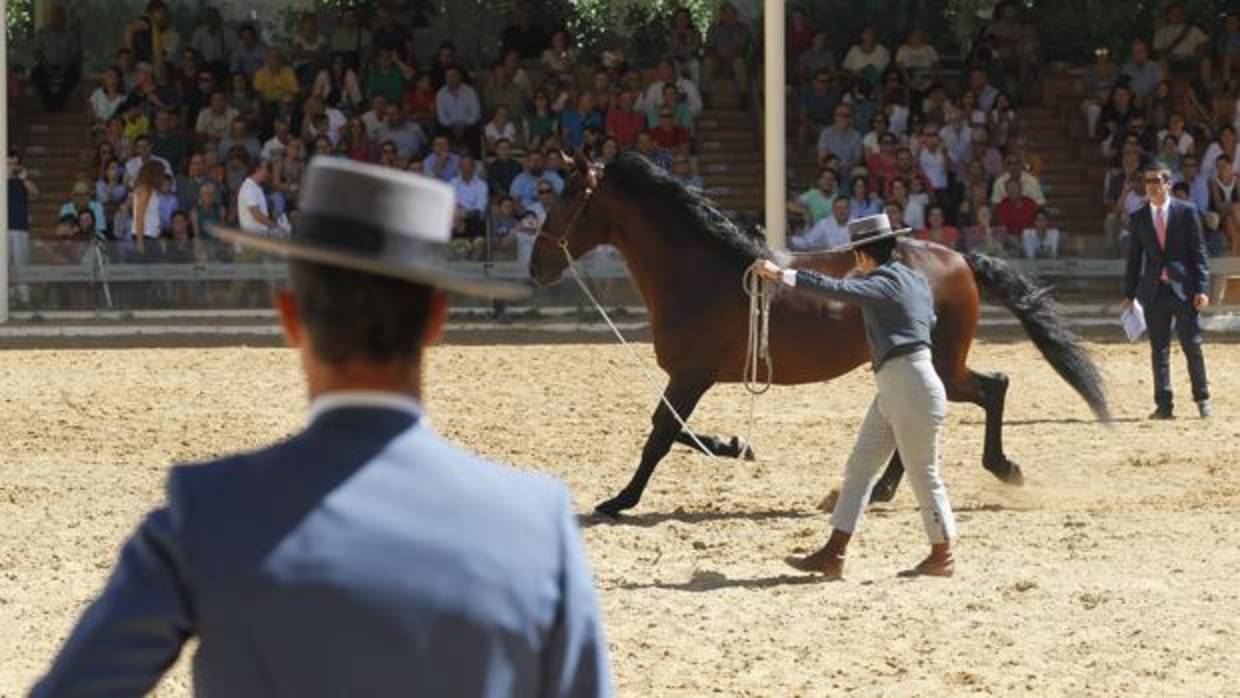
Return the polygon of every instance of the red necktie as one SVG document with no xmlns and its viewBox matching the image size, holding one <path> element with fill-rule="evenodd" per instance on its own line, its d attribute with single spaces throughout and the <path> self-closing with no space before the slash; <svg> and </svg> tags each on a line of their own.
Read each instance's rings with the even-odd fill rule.
<svg viewBox="0 0 1240 698">
<path fill-rule="evenodd" d="M 1160 208 L 1155 210 L 1154 220 L 1157 238 L 1160 249 L 1164 252 L 1164 265 L 1160 275 L 1160 280 L 1166 283 L 1169 279 L 1166 271 L 1165 262 L 1166 232 L 1166 223 L 1164 211 Z"/>
</svg>

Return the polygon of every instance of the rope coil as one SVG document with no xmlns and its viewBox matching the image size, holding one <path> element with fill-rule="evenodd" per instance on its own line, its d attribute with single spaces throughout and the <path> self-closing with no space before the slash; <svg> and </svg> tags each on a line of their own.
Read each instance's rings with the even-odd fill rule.
<svg viewBox="0 0 1240 698">
<path fill-rule="evenodd" d="M 772 385 L 773 369 L 769 343 L 769 329 L 770 309 L 772 290 L 768 281 L 757 274 L 756 268 L 766 260 L 758 260 L 746 270 L 743 279 L 743 288 L 749 299 L 748 333 L 744 371 L 744 386 L 750 394 L 756 396 L 766 393 Z M 764 377 L 759 377 L 764 367 Z"/>
</svg>

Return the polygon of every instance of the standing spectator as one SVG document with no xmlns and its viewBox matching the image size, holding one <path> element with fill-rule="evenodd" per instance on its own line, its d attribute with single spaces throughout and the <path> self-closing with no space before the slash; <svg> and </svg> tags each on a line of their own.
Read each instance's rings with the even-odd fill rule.
<svg viewBox="0 0 1240 698">
<path fill-rule="evenodd" d="M 481 116 L 479 101 L 475 90 L 469 84 L 464 84 L 460 68 L 453 66 L 445 72 L 445 85 L 438 92 L 436 98 L 437 117 L 442 133 L 448 135 L 459 145 L 466 147 L 472 153 L 478 149 L 478 126 Z"/>
<path fill-rule="evenodd" d="M 52 5 L 52 11 L 47 23 L 35 36 L 35 68 L 31 73 L 31 79 L 46 108 L 52 112 L 59 112 L 64 106 L 64 102 L 73 91 L 82 75 L 82 42 L 76 29 L 69 29 L 64 7 L 60 5 Z"/>
<path fill-rule="evenodd" d="M 252 82 L 255 91 L 262 100 L 267 111 L 271 111 L 274 105 L 291 96 L 296 96 L 299 91 L 299 85 L 296 74 L 285 62 L 282 51 L 276 48 L 270 48 L 265 51 L 263 66 L 254 72 Z"/>
<path fill-rule="evenodd" d="M 822 130 L 817 141 L 817 152 L 820 159 L 831 153 L 840 159 L 839 171 L 846 174 L 851 172 L 852 167 L 862 160 L 862 136 L 852 127 L 852 107 L 846 104 L 841 104 L 836 107 L 832 125 Z"/>
<path fill-rule="evenodd" d="M 1035 217 L 1040 207 L 1038 203 L 1024 193 L 1019 179 L 1012 178 L 1004 182 L 1005 197 L 996 205 L 995 214 L 996 221 L 1009 231 L 1023 231 L 1033 226 Z"/>
<path fill-rule="evenodd" d="M 1148 43 L 1142 38 L 1138 37 L 1132 43 L 1130 59 L 1121 69 L 1121 73 L 1129 78 L 1129 86 L 1133 93 L 1136 105 L 1143 108 L 1153 95 L 1157 86 L 1163 79 L 1163 72 L 1160 66 L 1154 61 L 1150 60 Z"/>
<path fill-rule="evenodd" d="M 788 210 L 802 214 L 810 225 L 814 225 L 831 214 L 834 201 L 840 196 L 838 189 L 838 173 L 830 168 L 822 167 L 819 171 L 819 175 L 815 186 L 804 192 L 788 203 Z"/>
<path fill-rule="evenodd" d="M 241 73 L 245 75 L 247 80 L 252 80 L 256 72 L 263 66 L 266 61 L 267 48 L 259 40 L 258 33 L 252 25 L 244 24 L 238 30 L 239 43 L 233 49 L 230 64 L 232 73 Z"/>
<path fill-rule="evenodd" d="M 898 48 L 895 57 L 895 64 L 907 74 L 910 87 L 917 92 L 925 92 L 933 81 L 933 74 L 939 63 L 939 56 L 934 46 L 928 43 L 925 31 L 920 28 L 915 28 L 910 31 L 906 42 Z"/>
<path fill-rule="evenodd" d="M 157 113 L 155 129 L 150 135 L 152 153 L 168 163 L 172 172 L 180 171 L 183 163 L 189 155 L 190 147 L 189 141 L 181 131 L 178 124 L 177 112 L 167 109 Z"/>
<path fill-rule="evenodd" d="M 226 93 L 217 90 L 211 94 L 209 107 L 199 112 L 194 131 L 204 140 L 213 139 L 217 140 L 225 138 L 228 134 L 234 121 L 240 117 L 239 112 L 228 103 L 228 97 Z"/>
<path fill-rule="evenodd" d="M 356 71 L 349 65 L 346 53 L 334 53 L 329 64 L 320 70 L 315 78 L 310 94 L 319 97 L 328 105 L 338 109 L 351 111 L 359 108 L 364 102 L 360 85 Z"/>
<path fill-rule="evenodd" d="M 789 249 L 796 251 L 828 250 L 847 245 L 851 238 L 848 228 L 850 217 L 850 203 L 846 197 L 840 196 L 832 202 L 831 215 L 820 220 L 802 235 L 789 235 L 788 242 Z"/>
<path fill-rule="evenodd" d="M 677 74 L 687 78 L 696 85 L 701 83 L 701 63 L 699 58 L 702 47 L 702 36 L 692 21 L 692 16 L 688 8 L 680 7 L 673 13 L 670 41 L 671 58 L 675 62 L 677 69 Z"/>
<path fill-rule="evenodd" d="M 252 163 L 261 160 L 261 145 L 256 137 L 250 133 L 247 123 L 244 119 L 238 118 L 232 122 L 229 134 L 220 140 L 217 147 L 217 153 L 220 159 L 225 159 L 234 147 L 241 147 L 246 154 L 248 161 Z"/>
<path fill-rule="evenodd" d="M 202 22 L 195 30 L 191 38 L 190 47 L 194 49 L 219 80 L 223 80 L 229 73 L 232 57 L 236 49 L 237 35 L 224 26 L 220 12 L 217 8 L 208 6 L 205 11 Z"/>
<path fill-rule="evenodd" d="M 653 107 L 662 103 L 665 88 L 669 85 L 674 85 L 678 93 L 682 95 L 691 114 L 695 119 L 704 108 L 698 85 L 688 78 L 676 74 L 673 62 L 669 60 L 661 60 L 657 67 L 657 79 L 651 82 L 636 101 L 635 108 L 647 112 Z"/>
<path fill-rule="evenodd" d="M 805 7 L 795 6 L 791 9 L 790 19 L 785 30 L 785 38 L 786 49 L 785 66 L 793 69 L 799 65 L 800 56 L 811 47 L 813 36 L 813 29 Z"/>
<path fill-rule="evenodd" d="M 564 184 L 563 179 L 556 173 L 545 170 L 544 155 L 539 150 L 531 149 L 526 156 L 524 170 L 513 179 L 509 189 L 509 194 L 519 205 L 523 210 L 534 204 L 537 200 L 537 186 L 540 181 L 545 180 L 551 184 L 557 197 L 562 192 Z"/>
<path fill-rule="evenodd" d="M 523 1 L 517 4 L 514 10 L 512 22 L 504 28 L 502 35 L 502 54 L 513 50 L 523 59 L 529 60 L 539 58 L 550 43 L 547 32 L 540 26 L 534 23 L 531 2 Z"/>
<path fill-rule="evenodd" d="M 889 64 L 891 59 L 888 49 L 878 42 L 874 26 L 866 26 L 862 31 L 858 43 L 851 46 L 846 54 L 841 67 L 855 78 L 863 81 L 871 86 L 877 85 L 880 77 Z"/>
<path fill-rule="evenodd" d="M 368 53 L 371 45 L 371 32 L 361 25 L 357 8 L 347 4 L 341 12 L 339 23 L 332 34 L 329 45 L 332 54 L 343 54 L 346 58 L 348 65 L 355 70 L 360 68 L 362 64 L 362 57 Z"/>
<path fill-rule="evenodd" d="M 377 94 L 383 94 L 390 104 L 399 104 L 403 101 L 406 83 L 413 75 L 412 69 L 408 66 L 397 61 L 392 51 L 385 48 L 377 49 L 375 62 L 370 68 L 365 81 L 365 93 L 367 97 L 372 97 Z"/>
<path fill-rule="evenodd" d="M 720 5 L 718 20 L 709 29 L 706 40 L 703 76 L 704 86 L 713 92 L 717 89 L 714 81 L 724 76 L 732 81 L 736 91 L 736 103 L 743 106 L 748 92 L 748 68 L 746 63 L 750 41 L 749 29 L 743 23 L 739 22 L 736 9 L 729 1 Z"/>
<path fill-rule="evenodd" d="M 1023 230 L 1021 239 L 1025 257 L 1029 259 L 1042 258 L 1054 259 L 1058 257 L 1058 253 L 1061 240 L 1061 234 L 1059 228 L 1051 226 L 1048 211 L 1043 207 L 1038 207 L 1033 220 L 1033 225 Z"/>
<path fill-rule="evenodd" d="M 1173 72 L 1189 69 L 1195 72 L 1198 68 L 1200 60 L 1204 57 L 1204 50 L 1209 42 L 1209 37 L 1197 26 L 1187 21 L 1184 5 L 1179 2 L 1175 2 L 1166 7 L 1165 20 L 1158 26 L 1153 35 L 1152 48 L 1156 57 L 1166 62 Z"/>
<path fill-rule="evenodd" d="M 115 115 L 126 98 L 123 83 L 123 76 L 120 70 L 114 66 L 110 66 L 104 71 L 100 86 L 90 96 L 91 111 L 97 123 L 104 123 Z"/>
<path fill-rule="evenodd" d="M 149 161 L 142 164 L 134 181 L 130 219 L 129 237 L 134 242 L 137 253 L 143 261 L 158 261 L 158 250 L 156 246 L 148 243 L 157 239 L 161 236 L 160 193 L 164 186 L 165 171 L 157 162 Z"/>
<path fill-rule="evenodd" d="M 938 204 L 933 204 L 926 210 L 926 227 L 913 233 L 915 238 L 936 243 L 952 249 L 959 249 L 961 242 L 961 235 L 959 230 L 955 227 L 947 224 L 943 207 Z"/>
<path fill-rule="evenodd" d="M 1047 202 L 1041 185 L 1037 178 L 1027 170 L 1025 163 L 1018 155 L 1009 152 L 1005 158 L 1005 172 L 995 179 L 992 191 L 992 203 L 997 204 L 1005 198 L 1008 193 L 1007 182 L 1011 180 L 1017 181 L 1020 185 L 1020 191 L 1040 206 Z M 1023 230 L 1025 226 L 1014 228 L 1009 226 L 1008 230 Z"/>
<path fill-rule="evenodd" d="M 460 172 L 461 157 L 451 151 L 449 141 L 447 137 L 441 135 L 434 138 L 431 152 L 426 158 L 423 164 L 423 173 L 445 182 L 451 182 Z"/>
<path fill-rule="evenodd" d="M 264 187 L 269 178 L 271 168 L 270 164 L 255 158 L 247 176 L 238 189 L 237 202 L 238 225 L 243 231 L 268 235 L 273 235 L 279 232 L 278 223 L 274 218 L 270 217 L 267 198 Z"/>
<path fill-rule="evenodd" d="M 478 175 L 476 161 L 467 155 L 459 159 L 459 173 L 448 182 L 454 190 L 457 206 L 464 211 L 465 218 L 466 236 L 475 239 L 482 237 L 485 231 L 486 214 L 489 204 L 489 192 L 487 183 Z"/>
<path fill-rule="evenodd" d="M 40 198 L 40 190 L 30 178 L 21 155 L 17 150 L 11 149 L 8 154 L 7 168 L 8 174 L 8 235 L 9 265 L 23 268 L 30 263 L 30 201 Z M 26 284 L 18 284 L 15 290 L 18 301 L 25 304 L 30 302 L 30 287 Z"/>
</svg>

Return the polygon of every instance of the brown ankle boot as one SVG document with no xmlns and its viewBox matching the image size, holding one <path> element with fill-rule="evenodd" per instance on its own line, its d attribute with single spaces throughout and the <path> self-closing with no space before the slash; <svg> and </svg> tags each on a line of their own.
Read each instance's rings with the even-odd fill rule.
<svg viewBox="0 0 1240 698">
<path fill-rule="evenodd" d="M 818 551 L 808 556 L 801 557 L 795 556 L 789 556 L 785 558 L 785 562 L 799 571 L 813 573 L 821 573 L 829 579 L 842 579 L 844 563 L 844 555 L 851 535 L 834 529 L 826 544 Z"/>
<path fill-rule="evenodd" d="M 905 577 L 929 576 L 940 577 L 952 577 L 954 573 L 954 557 L 949 543 L 932 544 L 930 555 L 911 569 L 900 572 L 898 576 Z"/>
</svg>

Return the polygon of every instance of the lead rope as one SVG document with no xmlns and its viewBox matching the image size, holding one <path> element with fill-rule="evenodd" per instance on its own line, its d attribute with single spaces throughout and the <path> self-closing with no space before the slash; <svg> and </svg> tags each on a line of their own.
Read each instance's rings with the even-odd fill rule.
<svg viewBox="0 0 1240 698">
<path fill-rule="evenodd" d="M 565 255 L 568 270 L 580 289 L 607 324 L 621 345 L 625 347 L 633 361 L 641 370 L 650 386 L 657 392 L 663 405 L 669 410 L 681 427 L 699 449 L 712 460 L 718 460 L 714 453 L 706 447 L 696 434 L 689 427 L 686 421 L 669 401 L 664 391 L 659 389 L 658 382 L 649 370 L 646 364 L 627 340 L 585 283 L 577 271 L 565 238 L 556 242 Z"/>
<path fill-rule="evenodd" d="M 746 451 L 752 452 L 752 433 L 755 422 L 755 409 L 758 396 L 767 392 L 772 385 L 773 367 L 769 344 L 769 322 L 772 289 L 769 282 L 756 274 L 756 267 L 764 260 L 758 260 L 745 271 L 743 278 L 743 289 L 749 299 L 748 332 L 744 370 L 744 385 L 750 396 L 748 420 L 740 457 L 746 457 Z M 765 377 L 760 381 L 760 363 L 765 369 Z"/>
</svg>

